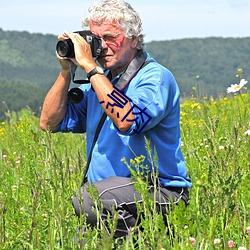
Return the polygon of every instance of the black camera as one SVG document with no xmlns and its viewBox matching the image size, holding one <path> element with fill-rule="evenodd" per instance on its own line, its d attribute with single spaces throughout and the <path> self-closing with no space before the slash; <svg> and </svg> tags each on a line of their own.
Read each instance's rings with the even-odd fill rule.
<svg viewBox="0 0 250 250">
<path fill-rule="evenodd" d="M 79 31 L 73 32 L 80 34 L 87 42 L 90 45 L 92 54 L 93 57 L 97 58 L 100 54 L 102 50 L 102 44 L 101 39 L 94 35 L 91 31 L 87 30 L 83 30 L 85 31 Z M 58 41 L 56 46 L 56 50 L 59 56 L 63 57 L 74 58 L 75 56 L 74 48 L 74 44 L 72 43 L 71 39 L 67 39 Z"/>
</svg>

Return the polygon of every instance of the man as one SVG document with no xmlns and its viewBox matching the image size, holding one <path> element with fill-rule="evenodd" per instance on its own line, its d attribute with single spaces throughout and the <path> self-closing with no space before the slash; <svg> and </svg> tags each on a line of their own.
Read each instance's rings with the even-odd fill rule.
<svg viewBox="0 0 250 250">
<path fill-rule="evenodd" d="M 108 214 L 112 220 L 113 209 L 119 211 L 117 227 L 114 237 L 119 237 L 128 234 L 131 228 L 135 226 L 137 219 L 136 203 L 141 201 L 140 194 L 135 190 L 129 167 L 120 160 L 125 159 L 128 163 L 137 156 L 144 155 L 145 159 L 143 163 L 149 171 L 158 173 L 157 198 L 157 206 L 161 211 L 165 211 L 166 206 L 171 203 L 176 203 L 181 200 L 188 204 L 188 190 L 191 186 L 191 181 L 187 176 L 187 171 L 180 147 L 181 147 L 179 117 L 180 119 L 179 90 L 175 80 L 170 71 L 158 63 L 143 50 L 143 38 L 141 22 L 139 15 L 128 3 L 116 0 L 106 0 L 92 5 L 87 16 L 84 21 L 84 28 L 88 29 L 97 37 L 101 38 L 102 50 L 97 60 L 102 68 L 99 67 L 93 58 L 90 46 L 82 36 L 77 33 L 66 32 L 58 38 L 61 40 L 69 38 L 74 44 L 75 58 L 63 58 L 57 55 L 62 68 L 56 81 L 45 98 L 40 121 L 40 125 L 43 130 L 49 129 L 53 132 L 70 132 L 81 133 L 86 132 L 87 138 L 87 155 L 90 160 L 86 180 L 97 188 L 103 207 L 101 217 L 104 221 Z M 86 72 L 90 83 L 79 86 L 83 92 L 83 99 L 78 103 L 70 102 L 67 97 L 74 65 Z M 73 204 L 77 215 L 86 214 L 88 224 L 95 226 L 97 221 L 96 215 L 93 211 L 93 204 L 85 184 L 80 191 L 83 200 L 82 205 L 78 198 L 73 198 Z M 157 153 L 157 164 L 152 166 L 146 148 L 146 140 L 150 143 L 151 151 Z M 107 116 L 101 128 L 99 136 L 91 149 L 98 123 L 105 111 Z M 144 170 L 140 170 L 145 172 L 145 176 L 151 175 Z M 150 179 L 148 185 L 152 185 Z"/>
</svg>

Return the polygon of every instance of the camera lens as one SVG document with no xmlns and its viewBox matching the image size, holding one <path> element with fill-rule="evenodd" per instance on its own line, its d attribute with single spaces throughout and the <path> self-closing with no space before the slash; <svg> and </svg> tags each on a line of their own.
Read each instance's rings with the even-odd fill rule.
<svg viewBox="0 0 250 250">
<path fill-rule="evenodd" d="M 74 56 L 74 46 L 71 40 L 69 39 L 65 39 L 67 40 L 58 41 L 56 48 L 56 50 L 59 56 L 64 57 L 73 58 Z"/>
<path fill-rule="evenodd" d="M 68 100 L 73 103 L 79 103 L 83 100 L 84 96 L 83 91 L 81 89 L 77 88 L 73 88 L 69 90 L 68 95 Z"/>
</svg>

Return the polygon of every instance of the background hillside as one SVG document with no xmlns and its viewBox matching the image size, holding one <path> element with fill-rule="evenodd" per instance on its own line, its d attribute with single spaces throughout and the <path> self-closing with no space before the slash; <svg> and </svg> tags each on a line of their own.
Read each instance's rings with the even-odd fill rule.
<svg viewBox="0 0 250 250">
<path fill-rule="evenodd" d="M 194 93 L 193 86 L 197 89 L 196 95 L 200 96 L 212 96 L 215 98 L 219 96 L 224 95 L 228 86 L 233 83 L 237 83 L 236 75 L 238 67 L 243 69 L 242 77 L 250 79 L 250 38 L 211 38 L 197 39 L 193 39 L 185 39 L 165 41 L 154 41 L 146 44 L 146 49 L 153 57 L 172 71 L 176 78 L 181 90 L 182 96 L 187 97 Z M 38 114 L 46 93 L 56 79 L 60 67 L 55 56 L 55 46 L 57 41 L 57 37 L 52 35 L 34 34 L 26 32 L 6 31 L 0 30 L 0 120 L 2 119 L 6 110 L 17 111 L 24 107 L 30 107 L 34 112 Z"/>
</svg>

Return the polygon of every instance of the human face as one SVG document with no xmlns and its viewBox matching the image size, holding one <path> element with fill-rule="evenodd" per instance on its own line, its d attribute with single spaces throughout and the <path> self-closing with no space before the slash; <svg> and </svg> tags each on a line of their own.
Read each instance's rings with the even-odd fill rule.
<svg viewBox="0 0 250 250">
<path fill-rule="evenodd" d="M 103 51 L 101 55 L 98 59 L 99 63 L 106 69 L 110 69 L 113 74 L 118 74 L 125 69 L 130 62 L 135 56 L 137 51 L 136 47 L 137 39 L 131 39 L 126 37 L 124 31 L 120 29 L 117 25 L 105 21 L 101 23 L 103 24 L 98 24 L 90 21 L 90 29 L 92 33 L 101 38 Z"/>
</svg>

